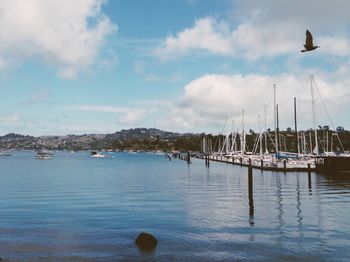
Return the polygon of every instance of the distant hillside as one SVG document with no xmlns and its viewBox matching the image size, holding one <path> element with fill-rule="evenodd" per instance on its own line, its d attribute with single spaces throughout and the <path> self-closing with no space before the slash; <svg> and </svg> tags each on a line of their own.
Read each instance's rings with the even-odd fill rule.
<svg viewBox="0 0 350 262">
<path fill-rule="evenodd" d="M 203 141 L 201 140 L 206 134 L 194 134 L 190 133 L 184 134 L 173 132 L 165 131 L 153 128 L 135 128 L 133 129 L 121 130 L 112 134 L 92 134 L 76 135 L 54 136 L 45 136 L 35 137 L 11 133 L 0 137 L 0 150 L 17 149 L 39 149 L 43 148 L 57 150 L 89 150 L 94 149 L 99 150 L 103 149 L 122 150 L 178 150 L 185 151 L 190 150 L 195 151 L 199 151 Z M 350 131 L 344 130 L 344 128 L 337 128 L 337 137 L 335 137 L 335 131 L 331 131 L 326 127 L 317 129 L 320 150 L 329 151 L 331 146 L 335 151 L 341 152 L 343 148 L 348 151 L 350 150 Z M 285 131 L 280 131 L 280 144 L 284 151 L 296 152 L 297 148 L 295 140 L 295 133 L 289 128 Z M 221 150 L 225 137 L 224 135 L 217 136 L 213 136 L 209 134 L 206 138 L 212 141 L 212 149 L 215 151 Z M 248 151 L 252 150 L 259 134 L 250 129 L 246 139 L 246 144 Z M 314 139 L 314 131 L 311 129 L 305 131 L 305 141 L 309 141 Z M 269 139 L 269 151 L 273 153 L 274 147 Z M 339 144 L 338 136 L 342 144 Z M 269 133 L 274 131 L 269 130 Z M 328 137 L 328 143 L 326 142 Z"/>
<path fill-rule="evenodd" d="M 35 137 L 31 136 L 17 134 L 13 133 L 9 133 L 9 134 L 2 136 L 0 136 L 0 149 L 16 149 L 20 148 L 27 149 L 32 149 L 35 144 Z"/>
<path fill-rule="evenodd" d="M 184 134 L 170 132 L 157 129 L 153 128 L 136 128 L 132 129 L 128 129 L 126 130 L 124 129 L 113 134 L 110 134 L 106 135 L 105 139 L 107 140 L 124 139 L 144 139 L 163 138 L 171 138 L 183 136 Z"/>
<path fill-rule="evenodd" d="M 185 148 L 191 142 L 187 141 L 189 137 L 196 137 L 199 135 L 193 134 L 183 134 L 165 131 L 153 128 L 135 128 L 133 129 L 121 130 L 111 134 L 94 134 L 76 135 L 54 136 L 38 136 L 40 137 L 27 136 L 11 133 L 4 136 L 0 136 L 0 149 L 39 149 L 41 148 L 59 150 L 79 150 L 102 149 L 129 150 L 165 150 L 173 148 Z"/>
<path fill-rule="evenodd" d="M 184 141 L 190 137 L 196 137 L 199 135 L 193 134 L 184 134 L 166 131 L 161 130 L 153 128 L 135 128 L 133 129 L 122 130 L 112 134 L 106 135 L 104 139 L 99 140 L 95 142 L 92 146 L 97 149 L 103 149 L 107 148 L 123 150 L 168 150 L 173 149 L 184 148 L 186 143 L 189 144 L 189 142 Z"/>
<path fill-rule="evenodd" d="M 34 138 L 35 137 L 29 136 L 27 134 L 27 136 L 19 134 L 11 133 L 7 134 L 3 136 L 0 136 L 0 141 L 3 141 L 18 140 Z"/>
</svg>

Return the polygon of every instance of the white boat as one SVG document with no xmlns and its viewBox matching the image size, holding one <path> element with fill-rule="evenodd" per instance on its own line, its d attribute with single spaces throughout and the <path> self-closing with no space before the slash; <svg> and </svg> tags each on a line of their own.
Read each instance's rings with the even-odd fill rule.
<svg viewBox="0 0 350 262">
<path fill-rule="evenodd" d="M 12 155 L 8 152 L 2 151 L 0 151 L 0 157 L 3 156 L 10 156 Z"/>
<path fill-rule="evenodd" d="M 92 151 L 90 156 L 94 158 L 105 158 L 106 156 L 105 155 L 101 153 L 96 151 Z"/>
<path fill-rule="evenodd" d="M 41 160 L 48 160 L 53 158 L 53 156 L 49 155 L 38 155 L 34 158 Z"/>
<path fill-rule="evenodd" d="M 45 150 L 44 150 L 37 151 L 37 154 L 35 156 L 36 159 L 43 160 L 48 160 L 53 158 L 53 153 L 50 152 Z"/>
</svg>

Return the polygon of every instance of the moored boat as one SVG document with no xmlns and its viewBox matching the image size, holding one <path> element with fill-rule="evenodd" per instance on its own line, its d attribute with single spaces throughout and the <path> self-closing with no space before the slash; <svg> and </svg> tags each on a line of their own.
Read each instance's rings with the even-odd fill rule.
<svg viewBox="0 0 350 262">
<path fill-rule="evenodd" d="M 92 151 L 90 155 L 91 157 L 96 158 L 104 158 L 107 157 L 103 154 L 97 151 Z"/>
<path fill-rule="evenodd" d="M 43 160 L 49 160 L 53 158 L 53 153 L 50 152 L 46 150 L 39 150 L 35 156 L 36 159 Z"/>
</svg>

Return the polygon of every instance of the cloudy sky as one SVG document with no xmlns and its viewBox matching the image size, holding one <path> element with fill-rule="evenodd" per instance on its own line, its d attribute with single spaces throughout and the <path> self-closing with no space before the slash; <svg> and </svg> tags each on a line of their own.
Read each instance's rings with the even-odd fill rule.
<svg viewBox="0 0 350 262">
<path fill-rule="evenodd" d="M 127 0 L 0 0 L 0 136 L 10 132 L 35 135 L 77 134 L 114 132 L 123 128 L 152 127 L 170 131 L 189 132 L 221 132 L 226 120 L 237 129 L 240 123 L 242 109 L 245 113 L 247 127 L 258 131 L 258 115 L 263 119 L 266 106 L 267 127 L 273 127 L 273 84 L 277 86 L 277 101 L 279 105 L 281 128 L 293 126 L 293 97 L 297 97 L 299 126 L 304 129 L 312 127 L 312 117 L 310 75 L 314 75 L 319 92 L 316 97 L 317 124 L 350 127 L 350 19 L 348 13 L 350 2 L 346 0 L 321 1 L 311 0 L 282 1 L 278 0 L 156 0 L 149 1 Z M 313 33 L 315 43 L 322 47 L 312 52 L 301 53 L 307 28 Z M 328 118 L 323 105 L 327 106 L 331 122 Z"/>
</svg>

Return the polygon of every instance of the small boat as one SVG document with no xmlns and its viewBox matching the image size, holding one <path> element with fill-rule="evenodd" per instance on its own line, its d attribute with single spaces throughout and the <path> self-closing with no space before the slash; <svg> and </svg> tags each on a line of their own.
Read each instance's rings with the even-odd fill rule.
<svg viewBox="0 0 350 262">
<path fill-rule="evenodd" d="M 0 150 L 0 157 L 5 156 L 11 156 L 11 154 L 7 152 L 2 151 L 2 153 Z"/>
<path fill-rule="evenodd" d="M 49 160 L 53 158 L 53 153 L 50 152 L 45 150 L 44 150 L 37 151 L 37 154 L 35 156 L 36 159 L 43 160 Z"/>
<path fill-rule="evenodd" d="M 96 151 L 92 151 L 90 155 L 91 157 L 96 158 L 104 158 L 107 157 L 103 154 Z"/>
</svg>

